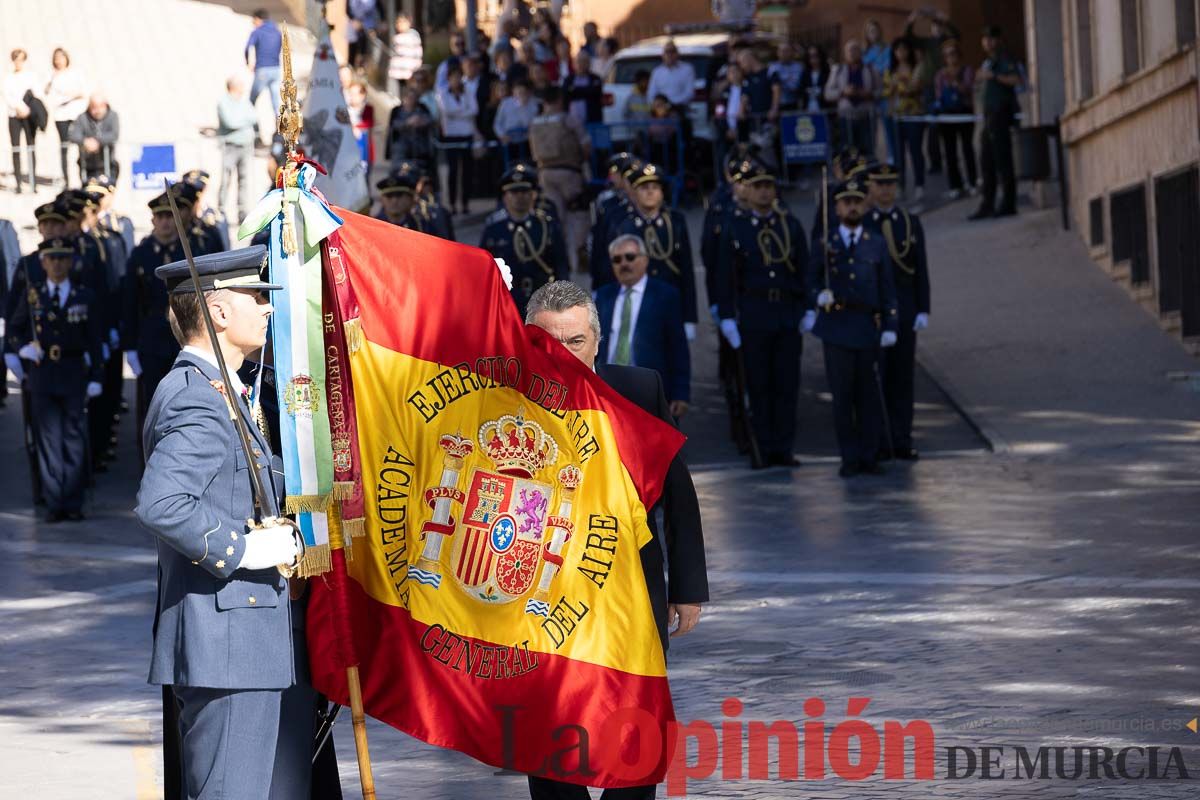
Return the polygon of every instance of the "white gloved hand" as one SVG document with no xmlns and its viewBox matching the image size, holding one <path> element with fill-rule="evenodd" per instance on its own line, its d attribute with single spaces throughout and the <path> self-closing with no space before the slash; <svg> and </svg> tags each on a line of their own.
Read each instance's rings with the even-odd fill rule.
<svg viewBox="0 0 1200 800">
<path fill-rule="evenodd" d="M 293 527 L 281 525 L 251 530 L 245 534 L 245 548 L 242 559 L 238 566 L 239 569 L 257 570 L 292 564 L 299 551 Z"/>
<path fill-rule="evenodd" d="M 31 342 L 21 347 L 18 351 L 18 355 L 22 359 L 36 363 L 40 363 L 42 356 L 42 352 L 39 346 L 35 343 Z"/>
<path fill-rule="evenodd" d="M 495 263 L 501 274 L 507 289 L 511 290 L 513 285 L 513 274 L 511 269 L 502 258 L 495 258 Z"/>
<path fill-rule="evenodd" d="M 125 351 L 125 357 L 128 367 L 135 377 L 139 377 L 142 373 L 142 368 L 139 357 L 137 352 L 133 350 Z"/>
<path fill-rule="evenodd" d="M 684 327 L 685 335 L 688 342 L 694 341 L 696 334 L 696 323 L 689 322 L 685 322 Z"/>
<path fill-rule="evenodd" d="M 817 305 L 822 308 L 826 308 L 832 305 L 834 301 L 834 296 L 831 290 L 825 289 L 819 293 L 817 300 Z"/>
<path fill-rule="evenodd" d="M 923 312 L 917 314 L 914 320 L 913 327 L 913 331 L 920 331 L 927 328 L 929 324 L 929 315 Z"/>
<path fill-rule="evenodd" d="M 741 347 L 741 341 L 740 334 L 736 319 L 725 319 L 720 321 L 720 329 L 721 333 L 728 342 L 732 348 L 737 349 Z"/>
<path fill-rule="evenodd" d="M 710 315 L 712 319 L 714 324 L 719 326 L 720 322 L 717 304 L 714 304 L 709 307 Z"/>
<path fill-rule="evenodd" d="M 119 334 L 116 328 L 111 328 L 108 333 L 108 343 L 110 348 L 114 351 L 118 349 L 120 344 Z"/>
<path fill-rule="evenodd" d="M 893 347 L 897 341 L 897 334 L 893 331 L 885 331 L 881 334 L 880 345 L 883 348 Z"/>
<path fill-rule="evenodd" d="M 816 317 L 816 311 L 810 310 L 805 312 L 801 323 L 801 327 L 804 332 L 811 332 L 815 325 Z"/>
<path fill-rule="evenodd" d="M 86 396 L 90 399 L 97 397 L 102 393 L 102 384 L 95 381 L 91 381 L 87 383 L 86 392 Z"/>
<path fill-rule="evenodd" d="M 8 369 L 14 376 L 19 383 L 24 380 L 24 374 L 22 365 L 20 359 L 17 354 L 7 353 L 4 358 Z"/>
</svg>

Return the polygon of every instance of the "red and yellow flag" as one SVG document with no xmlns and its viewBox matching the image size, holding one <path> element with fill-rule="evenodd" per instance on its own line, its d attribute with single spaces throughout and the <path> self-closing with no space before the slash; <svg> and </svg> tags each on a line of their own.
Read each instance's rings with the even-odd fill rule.
<svg viewBox="0 0 1200 800">
<path fill-rule="evenodd" d="M 345 667 L 359 663 L 367 714 L 428 742 L 462 751 L 485 763 L 587 785 L 610 787 L 658 783 L 666 769 L 666 729 L 673 716 L 663 654 L 638 553 L 652 539 L 645 519 L 683 437 L 678 432 L 622 398 L 544 331 L 522 324 L 490 254 L 338 209 L 346 222 L 327 253 L 342 319 L 358 318 L 347 347 L 365 508 L 365 535 L 353 541 L 352 559 L 335 550 L 333 571 L 312 581 L 307 635 L 314 685 L 337 702 L 348 701 Z"/>
</svg>

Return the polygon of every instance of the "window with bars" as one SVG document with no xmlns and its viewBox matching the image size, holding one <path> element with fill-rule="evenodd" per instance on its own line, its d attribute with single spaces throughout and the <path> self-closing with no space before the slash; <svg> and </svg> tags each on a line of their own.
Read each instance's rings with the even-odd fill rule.
<svg viewBox="0 0 1200 800">
<path fill-rule="evenodd" d="M 1077 87 L 1077 101 L 1088 100 L 1094 93 L 1091 0 L 1076 0 L 1076 23 Z"/>
</svg>

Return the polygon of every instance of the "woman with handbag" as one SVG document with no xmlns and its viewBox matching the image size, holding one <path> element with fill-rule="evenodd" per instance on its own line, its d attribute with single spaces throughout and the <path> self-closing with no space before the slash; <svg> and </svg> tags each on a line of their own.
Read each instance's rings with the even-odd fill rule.
<svg viewBox="0 0 1200 800">
<path fill-rule="evenodd" d="M 29 164 L 29 180 L 31 188 L 36 190 L 36 157 L 34 146 L 37 124 L 33 104 L 40 87 L 32 71 L 26 69 L 27 54 L 25 50 L 18 48 L 11 52 L 12 71 L 5 76 L 3 87 L 4 97 L 8 112 L 8 128 L 17 193 L 22 193 L 22 174 L 21 151 L 26 148 Z M 24 149 L 20 143 L 24 137 Z"/>
</svg>

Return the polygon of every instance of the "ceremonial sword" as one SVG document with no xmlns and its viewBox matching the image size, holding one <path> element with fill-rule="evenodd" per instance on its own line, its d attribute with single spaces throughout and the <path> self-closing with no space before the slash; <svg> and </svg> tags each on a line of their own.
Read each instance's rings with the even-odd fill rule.
<svg viewBox="0 0 1200 800">
<path fill-rule="evenodd" d="M 304 556 L 303 537 L 296 522 L 285 517 L 264 517 L 267 494 L 253 446 L 253 439 L 247 423 L 230 394 L 233 384 L 204 294 L 187 235 L 169 180 L 164 179 L 166 193 L 188 267 L 194 292 L 204 320 L 209 340 L 225 390 L 223 394 L 229 407 L 232 421 L 237 432 L 242 452 L 249 467 L 256 520 L 247 520 L 247 524 L 251 529 L 282 526 L 291 527 L 295 538 L 299 545 L 299 551 L 292 564 L 279 564 L 277 568 L 284 577 L 290 578 L 294 575 Z"/>
</svg>

